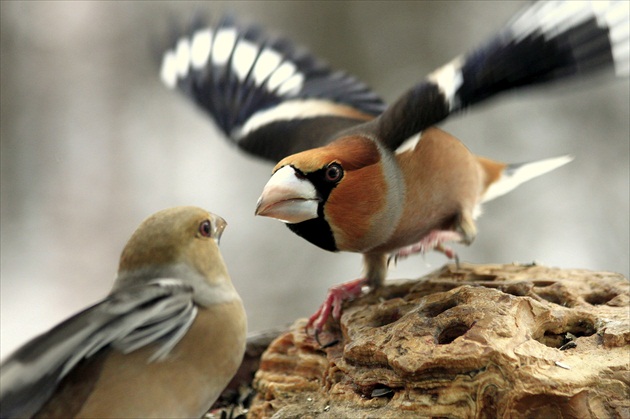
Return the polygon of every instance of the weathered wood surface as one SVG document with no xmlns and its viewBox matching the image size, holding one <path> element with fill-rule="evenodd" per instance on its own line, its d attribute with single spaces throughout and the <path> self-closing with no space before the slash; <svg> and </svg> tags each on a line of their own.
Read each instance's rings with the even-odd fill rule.
<svg viewBox="0 0 630 419">
<path fill-rule="evenodd" d="M 306 319 L 300 319 L 272 342 L 262 356 L 253 383 L 241 379 L 241 384 L 252 385 L 255 392 L 242 386 L 240 403 L 247 405 L 224 409 L 224 417 L 325 418 L 524 417 L 630 417 L 630 281 L 615 273 L 560 269 L 533 265 L 463 265 L 458 269 L 449 265 L 425 277 L 412 281 L 388 281 L 386 287 L 346 304 L 340 321 L 330 320 L 319 341 L 333 344 L 323 349 L 304 329 Z M 268 334 L 263 345 L 267 345 L 273 335 Z M 259 341 L 255 354 L 263 352 Z M 214 417 L 220 417 L 221 412 L 215 410 Z"/>
</svg>

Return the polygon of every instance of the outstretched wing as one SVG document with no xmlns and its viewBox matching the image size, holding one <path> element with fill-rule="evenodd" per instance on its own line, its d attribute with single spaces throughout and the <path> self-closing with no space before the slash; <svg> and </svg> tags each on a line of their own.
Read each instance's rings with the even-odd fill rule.
<svg viewBox="0 0 630 419">
<path fill-rule="evenodd" d="M 107 347 L 113 347 L 125 353 L 130 352 L 152 343 L 158 343 L 156 351 L 148 362 L 163 358 L 180 340 L 193 322 L 197 312 L 192 296 L 192 288 L 178 280 L 162 279 L 140 287 L 125 289 L 111 295 L 102 301 L 70 318 L 49 331 L 28 342 L 4 362 L 0 370 L 0 416 L 4 418 L 19 417 L 29 417 L 36 413 L 52 394 L 60 381 L 82 360 L 90 357 Z"/>
<path fill-rule="evenodd" d="M 288 155 L 325 144 L 333 134 L 379 115 L 385 108 L 383 101 L 364 84 L 351 76 L 339 71 L 334 71 L 317 58 L 283 38 L 271 38 L 256 27 L 239 25 L 231 17 L 223 17 L 215 28 L 195 24 L 189 34 L 178 39 L 172 48 L 163 55 L 161 78 L 167 86 L 179 89 L 209 114 L 228 137 L 245 151 L 275 162 Z"/>
<path fill-rule="evenodd" d="M 535 85 L 588 73 L 606 68 L 613 69 L 617 76 L 627 76 L 630 71 L 629 44 L 629 13 L 630 5 L 626 0 L 612 1 L 553 1 L 536 3 L 515 17 L 505 28 L 483 45 L 464 56 L 459 57 L 429 75 L 425 80 L 408 91 L 372 124 L 388 148 L 394 150 L 411 136 L 443 120 L 450 115 L 502 92 L 526 86 Z"/>
</svg>

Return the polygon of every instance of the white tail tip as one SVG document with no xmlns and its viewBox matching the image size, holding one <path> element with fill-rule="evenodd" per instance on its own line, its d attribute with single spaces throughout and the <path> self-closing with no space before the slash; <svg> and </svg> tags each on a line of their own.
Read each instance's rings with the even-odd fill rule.
<svg viewBox="0 0 630 419">
<path fill-rule="evenodd" d="M 503 172 L 500 178 L 494 183 L 490 185 L 484 195 L 481 203 L 492 200 L 511 191 L 521 184 L 529 180 L 556 169 L 572 161 L 575 157 L 568 155 L 526 163 L 508 165 Z"/>
</svg>

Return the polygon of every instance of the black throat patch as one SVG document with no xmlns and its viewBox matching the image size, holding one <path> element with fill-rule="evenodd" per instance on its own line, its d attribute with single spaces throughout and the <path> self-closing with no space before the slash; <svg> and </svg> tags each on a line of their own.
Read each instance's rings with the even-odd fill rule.
<svg viewBox="0 0 630 419">
<path fill-rule="evenodd" d="M 339 182 L 330 182 L 325 180 L 325 174 L 326 168 L 319 169 L 311 173 L 305 174 L 294 167 L 295 170 L 310 181 L 314 186 L 321 200 L 318 207 L 318 217 L 313 219 L 294 224 L 287 224 L 287 227 L 296 234 L 322 249 L 335 252 L 338 251 L 331 228 L 324 216 L 324 208 L 331 192 Z"/>
<path fill-rule="evenodd" d="M 322 216 L 295 224 L 287 224 L 287 227 L 296 234 L 322 249 L 334 252 L 338 251 L 330 226 Z"/>
</svg>

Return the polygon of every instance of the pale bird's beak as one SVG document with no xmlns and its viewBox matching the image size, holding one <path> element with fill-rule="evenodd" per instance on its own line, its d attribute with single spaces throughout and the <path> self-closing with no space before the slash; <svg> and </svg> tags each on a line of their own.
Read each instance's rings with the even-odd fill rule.
<svg viewBox="0 0 630 419">
<path fill-rule="evenodd" d="M 212 236 L 218 245 L 222 236 L 223 232 L 227 226 L 227 222 L 221 217 L 215 214 L 212 214 L 212 224 L 214 227 L 212 234 Z"/>
<path fill-rule="evenodd" d="M 290 166 L 285 166 L 274 173 L 264 188 L 262 193 L 258 201 L 255 213 L 257 215 L 269 217 L 277 219 L 283 222 L 292 224 L 302 222 L 311 219 L 317 218 L 319 200 L 316 189 L 308 179 L 297 176 L 295 169 Z"/>
</svg>

